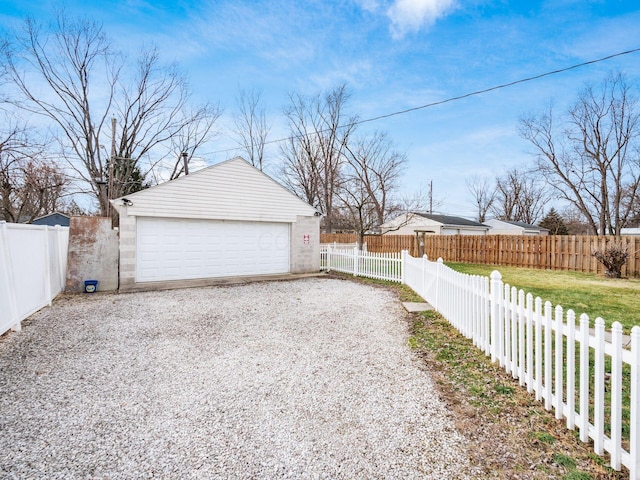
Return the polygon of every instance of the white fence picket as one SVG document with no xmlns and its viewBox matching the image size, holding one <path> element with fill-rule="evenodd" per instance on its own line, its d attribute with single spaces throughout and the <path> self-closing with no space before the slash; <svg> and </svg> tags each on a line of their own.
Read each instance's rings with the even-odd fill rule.
<svg viewBox="0 0 640 480">
<path fill-rule="evenodd" d="M 617 322 L 612 325 L 610 342 L 606 338 L 604 320 L 597 318 L 592 332 L 587 314 L 581 314 L 578 329 L 574 312 L 536 298 L 513 286 L 503 284 L 500 272 L 494 271 L 489 277 L 471 276 L 457 272 L 444 265 L 441 259 L 433 263 L 427 257 L 415 258 L 404 251 L 400 254 L 383 255 L 323 246 L 322 268 L 405 283 L 433 306 L 456 328 L 515 378 L 559 419 L 565 418 L 568 430 L 578 427 L 581 441 L 593 440 L 595 453 L 610 453 L 612 469 L 620 470 L 623 465 L 630 470 L 630 478 L 640 480 L 640 326 L 632 329 L 630 350 L 624 349 L 621 325 Z M 630 419 L 628 444 L 623 437 L 623 385 L 630 384 Z M 607 404 L 604 387 L 607 383 L 612 395 Z M 610 423 L 609 436 L 605 430 L 607 415 Z M 593 417 L 590 419 L 590 401 L 593 401 Z M 608 360 L 611 365 L 610 372 L 605 371 Z M 595 364 L 592 369 L 590 356 Z"/>
<path fill-rule="evenodd" d="M 566 366 L 567 370 L 566 393 L 566 423 L 569 430 L 574 430 L 575 426 L 575 376 L 576 372 L 575 361 L 575 346 L 576 340 L 575 336 L 576 332 L 575 323 L 575 313 L 572 309 L 567 311 L 567 341 Z"/>
<path fill-rule="evenodd" d="M 564 377 L 563 372 L 564 365 L 563 360 L 563 308 L 558 305 L 555 310 L 555 377 L 555 413 L 556 419 L 563 419 L 563 392 L 564 394 L 563 381 Z"/>
<path fill-rule="evenodd" d="M 538 401 L 542 400 L 543 377 L 542 361 L 543 357 L 542 327 L 543 321 L 542 298 L 537 297 L 535 301 L 535 317 L 534 321 L 535 325 L 535 386 L 534 388 L 536 396 L 536 400 Z"/>
<path fill-rule="evenodd" d="M 579 414 L 580 436 L 581 441 L 586 443 L 589 439 L 589 400 L 590 396 L 589 373 L 589 341 L 590 337 L 589 330 L 590 326 L 589 317 L 583 313 L 580 317 L 580 407 Z"/>
</svg>

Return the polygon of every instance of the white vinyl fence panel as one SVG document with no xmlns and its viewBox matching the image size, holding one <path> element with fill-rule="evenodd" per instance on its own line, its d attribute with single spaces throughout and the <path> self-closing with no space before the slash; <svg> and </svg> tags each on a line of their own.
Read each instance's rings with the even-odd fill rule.
<svg viewBox="0 0 640 480">
<path fill-rule="evenodd" d="M 414 258 L 403 250 L 397 272 L 401 280 L 427 301 L 456 328 L 509 373 L 559 419 L 565 419 L 568 430 L 578 429 L 582 442 L 593 440 L 594 450 L 598 455 L 609 454 L 611 467 L 620 471 L 622 466 L 628 467 L 631 479 L 640 479 L 640 326 L 633 327 L 630 338 L 624 336 L 620 322 L 614 322 L 609 332 L 605 332 L 605 321 L 597 317 L 593 325 L 585 313 L 576 318 L 575 312 L 551 304 L 504 283 L 499 272 L 494 271 L 490 278 L 464 274 L 447 267 L 440 258 L 436 263 L 426 258 Z M 323 267 L 356 275 L 378 277 L 370 274 L 357 261 L 366 257 L 370 263 L 379 262 L 376 267 L 367 267 L 375 273 L 389 269 L 386 258 L 376 259 L 370 254 L 351 249 L 336 252 L 326 247 Z"/>
<path fill-rule="evenodd" d="M 20 322 L 39 309 L 50 304 L 54 297 L 63 290 L 65 282 L 69 232 L 68 227 L 53 227 L 7 223 L 3 221 L 0 226 L 0 335 L 10 329 L 20 330 Z"/>
</svg>

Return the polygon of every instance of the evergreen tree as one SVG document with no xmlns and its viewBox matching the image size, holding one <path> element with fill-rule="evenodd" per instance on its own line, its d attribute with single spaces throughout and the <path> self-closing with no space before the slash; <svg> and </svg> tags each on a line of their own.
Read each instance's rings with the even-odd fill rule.
<svg viewBox="0 0 640 480">
<path fill-rule="evenodd" d="M 568 235 L 568 230 L 562 218 L 558 212 L 552 207 L 546 215 L 539 224 L 540 227 L 547 228 L 550 235 Z"/>
</svg>

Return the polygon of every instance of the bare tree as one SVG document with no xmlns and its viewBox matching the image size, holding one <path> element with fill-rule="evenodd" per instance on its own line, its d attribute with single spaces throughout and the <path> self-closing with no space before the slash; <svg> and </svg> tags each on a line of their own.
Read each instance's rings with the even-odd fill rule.
<svg viewBox="0 0 640 480">
<path fill-rule="evenodd" d="M 43 147 L 34 143 L 29 139 L 27 128 L 14 125 L 1 135 L 0 142 L 0 199 L 1 219 L 10 222 L 30 222 L 38 216 L 58 210 L 62 207 L 65 191 L 69 184 L 67 177 L 54 163 L 45 160 L 43 156 Z"/>
<path fill-rule="evenodd" d="M 321 210 L 324 215 L 324 230 L 330 233 L 333 229 L 335 217 L 336 194 L 340 181 L 341 168 L 344 160 L 344 150 L 354 129 L 355 117 L 347 117 L 344 111 L 349 97 L 345 85 L 340 85 L 322 95 L 307 97 L 297 94 L 290 95 L 290 104 L 285 110 L 291 132 L 290 139 L 281 146 L 281 154 L 283 158 L 282 174 L 283 182 L 304 199 Z"/>
<path fill-rule="evenodd" d="M 492 213 L 501 220 L 518 221 L 530 224 L 536 223 L 542 214 L 548 197 L 545 189 L 532 173 L 526 173 L 513 169 L 508 171 L 502 176 L 496 177 L 496 194 L 495 199 L 490 208 Z"/>
<path fill-rule="evenodd" d="M 478 213 L 477 219 L 481 224 L 486 220 L 486 216 L 493 204 L 496 198 L 496 188 L 491 180 L 486 178 L 481 178 L 478 176 L 474 176 L 467 179 L 466 182 L 467 189 L 473 197 Z"/>
<path fill-rule="evenodd" d="M 261 92 L 253 90 L 248 92 L 241 89 L 236 100 L 238 112 L 234 117 L 234 133 L 238 144 L 246 155 L 250 163 L 257 168 L 262 171 L 264 167 L 264 154 L 267 136 L 270 130 L 270 126 L 268 125 L 265 110 L 260 106 L 261 98 Z"/>
<path fill-rule="evenodd" d="M 174 67 L 161 65 L 157 50 L 143 51 L 137 60 L 134 74 L 125 76 L 126 60 L 114 50 L 101 25 L 89 20 L 73 21 L 60 12 L 48 31 L 31 19 L 26 21 L 24 35 L 16 35 L 17 42 L 14 49 L 7 49 L 6 61 L 10 78 L 23 98 L 14 104 L 27 111 L 48 118 L 57 126 L 62 153 L 83 180 L 88 182 L 104 216 L 109 212 L 108 197 L 117 197 L 129 182 L 127 175 L 135 171 L 147 174 L 141 162 L 147 161 L 150 169 L 154 162 L 151 158 L 159 147 L 165 145 L 180 132 L 199 120 L 203 110 L 198 109 L 191 115 L 184 114 L 189 95 L 185 78 Z M 112 170 L 120 176 L 111 180 L 113 192 L 108 192 L 105 177 L 108 173 L 111 154 L 103 145 L 109 145 L 111 138 L 108 119 L 112 116 L 119 117 L 120 125 L 116 146 L 115 159 L 124 163 Z"/>
<path fill-rule="evenodd" d="M 535 148 L 538 159 L 538 168 L 560 197 L 566 200 L 581 212 L 588 221 L 592 230 L 602 233 L 617 234 L 625 225 L 632 214 L 632 206 L 640 193 L 640 153 L 638 146 L 640 123 L 636 97 L 632 95 L 631 88 L 621 74 L 606 77 L 599 89 L 589 85 L 580 93 L 576 101 L 567 113 L 564 129 L 559 132 L 554 123 L 552 107 L 543 115 L 524 118 L 520 123 L 520 135 L 529 141 Z"/>
<path fill-rule="evenodd" d="M 315 207 L 319 208 L 320 204 L 318 158 L 319 153 L 316 151 L 315 144 L 310 141 L 307 136 L 291 136 L 284 142 L 280 144 L 280 149 L 284 162 L 281 167 L 280 177 L 284 185 L 299 197 Z"/>
<path fill-rule="evenodd" d="M 567 233 L 570 235 L 591 235 L 598 233 L 592 229 L 591 224 L 587 221 L 582 213 L 572 205 L 568 205 L 562 212 L 562 218 L 567 228 Z"/>
<path fill-rule="evenodd" d="M 171 141 L 170 157 L 173 161 L 169 180 L 172 180 L 185 173 L 184 154 L 187 153 L 187 165 L 190 165 L 192 159 L 196 156 L 199 149 L 219 134 L 213 127 L 223 112 L 219 105 L 206 104 L 196 111 L 192 111 L 183 114 L 183 118 L 188 118 L 192 119 L 182 129 L 172 136 Z"/>
<path fill-rule="evenodd" d="M 356 140 L 352 146 L 345 145 L 345 162 L 339 186 L 336 193 L 339 200 L 339 209 L 350 227 L 359 234 L 359 245 L 363 245 L 365 233 L 369 231 L 375 226 L 385 223 L 391 216 L 400 213 L 401 207 L 396 198 L 399 177 L 406 162 L 406 156 L 396 150 L 386 134 L 382 132 L 375 132 L 371 135 Z"/>
</svg>

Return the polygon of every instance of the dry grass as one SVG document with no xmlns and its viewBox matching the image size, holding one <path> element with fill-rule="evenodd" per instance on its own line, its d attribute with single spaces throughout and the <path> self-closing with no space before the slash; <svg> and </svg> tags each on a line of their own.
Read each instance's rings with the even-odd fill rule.
<svg viewBox="0 0 640 480">
<path fill-rule="evenodd" d="M 608 458 L 594 455 L 592 445 L 580 442 L 577 431 L 568 431 L 564 421 L 559 420 L 500 367 L 495 364 L 436 312 L 425 312 L 409 316 L 409 345 L 420 358 L 436 385 L 441 397 L 455 417 L 457 428 L 467 439 L 469 456 L 483 478 L 508 479 L 618 480 L 628 478 L 628 471 L 618 472 L 608 467 Z M 343 278 L 393 289 L 402 301 L 421 301 L 405 286 L 344 275 Z"/>
<path fill-rule="evenodd" d="M 580 442 L 576 432 L 567 430 L 565 422 L 559 420 L 503 370 L 493 363 L 467 339 L 450 326 L 447 321 L 434 311 L 413 316 L 409 345 L 420 355 L 432 377 L 437 384 L 441 395 L 455 415 L 459 431 L 465 435 L 469 443 L 469 455 L 487 478 L 510 479 L 617 479 L 628 478 L 628 473 L 615 471 L 607 466 L 607 459 L 593 454 L 592 445 Z"/>
</svg>

